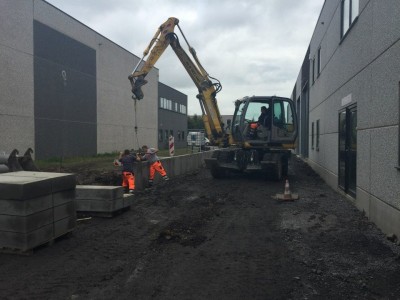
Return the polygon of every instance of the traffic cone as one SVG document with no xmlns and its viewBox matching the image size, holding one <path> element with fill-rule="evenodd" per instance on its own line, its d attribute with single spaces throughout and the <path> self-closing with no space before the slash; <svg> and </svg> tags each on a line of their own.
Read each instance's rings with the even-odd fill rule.
<svg viewBox="0 0 400 300">
<path fill-rule="evenodd" d="M 285 183 L 284 195 L 284 199 L 291 199 L 291 194 L 289 185 L 289 181 L 287 179 Z"/>
<path fill-rule="evenodd" d="M 279 200 L 290 201 L 297 200 L 299 199 L 299 195 L 297 194 L 292 194 L 290 190 L 289 181 L 287 180 L 286 179 L 285 184 L 284 193 L 282 194 L 276 194 L 275 199 Z"/>
</svg>

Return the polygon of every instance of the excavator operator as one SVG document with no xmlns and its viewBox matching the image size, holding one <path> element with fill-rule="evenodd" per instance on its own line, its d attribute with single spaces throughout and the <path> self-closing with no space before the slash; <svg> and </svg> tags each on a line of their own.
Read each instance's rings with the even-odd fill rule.
<svg viewBox="0 0 400 300">
<path fill-rule="evenodd" d="M 258 119 L 258 125 L 261 125 L 269 129 L 270 129 L 270 123 L 271 125 L 270 118 L 270 109 L 265 106 L 262 106 L 261 109 L 261 114 Z"/>
</svg>

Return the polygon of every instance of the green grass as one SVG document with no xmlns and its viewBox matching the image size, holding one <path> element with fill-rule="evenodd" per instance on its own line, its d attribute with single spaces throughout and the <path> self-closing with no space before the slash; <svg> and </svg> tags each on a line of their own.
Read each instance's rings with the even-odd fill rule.
<svg viewBox="0 0 400 300">
<path fill-rule="evenodd" d="M 73 167 L 81 165 L 98 165 L 99 168 L 103 167 L 112 166 L 113 159 L 118 158 L 119 152 L 115 152 L 111 153 L 105 153 L 92 156 L 73 157 L 63 158 L 54 158 L 43 160 L 36 160 L 35 163 L 39 168 L 43 170 L 56 169 L 62 167 Z M 192 153 L 192 148 L 180 148 L 175 150 L 175 156 L 183 155 Z M 159 157 L 169 157 L 169 150 L 168 149 L 164 150 L 161 150 L 157 153 Z M 195 149 L 193 150 L 196 152 L 199 150 Z"/>
</svg>

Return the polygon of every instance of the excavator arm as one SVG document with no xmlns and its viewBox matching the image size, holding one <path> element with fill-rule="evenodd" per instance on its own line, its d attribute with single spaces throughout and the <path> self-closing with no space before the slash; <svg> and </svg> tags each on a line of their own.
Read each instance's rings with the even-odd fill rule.
<svg viewBox="0 0 400 300">
<path fill-rule="evenodd" d="M 202 117 L 206 132 L 212 144 L 217 144 L 224 147 L 227 143 L 227 137 L 217 103 L 216 95 L 221 89 L 221 85 L 218 80 L 209 76 L 201 64 L 194 49 L 190 46 L 181 30 L 180 30 L 185 40 L 189 47 L 189 50 L 195 62 L 195 64 L 181 46 L 178 38 L 174 31 L 176 24 L 179 29 L 179 20 L 171 17 L 164 23 L 158 29 L 150 43 L 143 53 L 143 56 L 129 77 L 132 86 L 133 98 L 138 100 L 143 99 L 144 95 L 141 88 L 148 82 L 144 79 L 169 45 L 170 45 L 198 89 L 199 93 L 197 97 L 199 100 L 202 112 Z M 150 52 L 150 55 L 143 65 L 141 69 L 137 70 L 143 60 Z M 210 78 L 218 81 L 213 83 Z"/>
</svg>

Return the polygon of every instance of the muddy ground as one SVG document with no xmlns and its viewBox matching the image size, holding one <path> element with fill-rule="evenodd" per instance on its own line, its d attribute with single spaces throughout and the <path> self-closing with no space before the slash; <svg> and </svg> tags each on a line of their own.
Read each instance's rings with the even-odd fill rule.
<svg viewBox="0 0 400 300">
<path fill-rule="evenodd" d="M 345 198 L 332 190 L 301 160 L 294 158 L 291 162 L 288 177 L 292 193 L 299 193 L 300 199 L 294 202 L 280 202 L 273 198 L 278 193 L 283 193 L 284 183 L 269 181 L 253 176 L 236 175 L 220 180 L 214 180 L 206 169 L 161 183 L 149 190 L 137 193 L 131 210 L 111 218 L 95 218 L 79 221 L 73 234 L 59 239 L 54 244 L 40 247 L 30 256 L 0 254 L 0 299 L 7 299 L 380 299 L 400 299 L 400 247 L 388 239 Z M 113 174 L 105 172 L 87 172 L 81 169 L 78 177 L 81 181 L 106 184 L 114 178 Z"/>
</svg>

